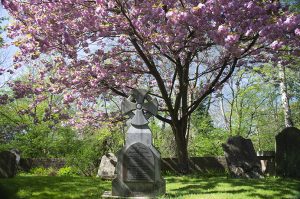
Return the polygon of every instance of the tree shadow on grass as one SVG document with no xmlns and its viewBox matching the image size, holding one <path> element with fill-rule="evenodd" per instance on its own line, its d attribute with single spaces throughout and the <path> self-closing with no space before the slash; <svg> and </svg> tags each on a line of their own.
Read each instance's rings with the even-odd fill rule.
<svg viewBox="0 0 300 199">
<path fill-rule="evenodd" d="M 10 179 L 0 179 L 0 189 L 4 194 L 1 195 L 1 199 L 61 199 L 77 199 L 86 198 L 90 199 L 95 198 L 101 198 L 102 193 L 106 190 L 110 190 L 110 183 L 97 178 L 71 177 L 59 177 L 37 176 L 20 176 Z M 4 197 L 6 198 L 2 197 L 2 195 L 6 196 Z"/>
<path fill-rule="evenodd" d="M 0 184 L 0 198 L 3 199 L 1 198 L 6 199 L 16 199 L 17 197 L 18 188 L 16 187 L 12 187 L 4 184 Z"/>
<path fill-rule="evenodd" d="M 290 179 L 275 178 L 257 179 L 237 179 L 224 177 L 200 177 L 191 176 L 189 177 L 171 177 L 167 178 L 167 181 L 170 186 L 169 192 L 164 196 L 167 198 L 176 198 L 180 196 L 185 196 L 193 194 L 204 195 L 218 196 L 222 194 L 241 195 L 251 198 L 269 199 L 270 198 L 300 198 L 300 180 Z"/>
<path fill-rule="evenodd" d="M 213 177 L 193 176 L 186 176 L 182 177 L 166 177 L 167 182 L 168 192 L 165 196 L 167 198 L 177 198 L 181 196 L 187 196 L 193 194 L 201 196 L 213 196 L 213 198 L 223 198 L 221 194 L 228 194 L 231 196 L 236 196 L 248 198 L 258 198 L 262 199 L 277 198 L 300 198 L 299 192 L 300 190 L 300 180 L 275 178 L 259 179 L 235 179 L 222 176 Z M 101 198 L 103 191 L 111 189 L 111 183 L 108 181 L 102 181 L 98 178 L 70 177 L 63 177 L 19 176 L 18 177 L 9 179 L 0 179 L 0 198 L 3 199 L 78 199 L 84 198 L 85 199 Z"/>
</svg>

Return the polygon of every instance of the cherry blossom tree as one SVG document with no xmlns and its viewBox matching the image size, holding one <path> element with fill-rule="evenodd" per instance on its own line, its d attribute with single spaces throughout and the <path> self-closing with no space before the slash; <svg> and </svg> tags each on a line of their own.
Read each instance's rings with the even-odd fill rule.
<svg viewBox="0 0 300 199">
<path fill-rule="evenodd" d="M 20 52 L 15 56 L 15 68 L 21 67 L 29 59 L 40 59 L 46 54 L 53 57 L 54 63 L 49 63 L 40 71 L 41 81 L 51 72 L 51 77 L 49 81 L 44 81 L 43 89 L 53 93 L 64 93 L 64 103 L 77 103 L 78 108 L 91 118 L 108 116 L 99 112 L 87 112 L 83 105 L 92 104 L 98 100 L 101 95 L 106 94 L 117 95 L 126 97 L 129 90 L 140 86 L 147 85 L 151 88 L 151 93 L 160 99 L 160 110 L 165 114 L 161 114 L 156 118 L 171 125 L 177 146 L 177 154 L 182 172 L 188 172 L 187 131 L 189 118 L 191 114 L 206 97 L 221 87 L 227 81 L 237 68 L 278 59 L 287 51 L 291 54 L 297 53 L 300 42 L 299 14 L 291 13 L 276 0 L 132 0 L 1 0 L 4 6 L 15 20 L 10 27 L 10 37 L 14 38 L 14 44 L 20 48 Z"/>
</svg>

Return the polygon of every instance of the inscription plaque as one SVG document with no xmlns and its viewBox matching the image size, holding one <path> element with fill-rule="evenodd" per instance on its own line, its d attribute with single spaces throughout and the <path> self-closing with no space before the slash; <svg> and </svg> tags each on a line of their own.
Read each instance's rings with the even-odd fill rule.
<svg viewBox="0 0 300 199">
<path fill-rule="evenodd" d="M 154 166 L 154 158 L 152 153 L 150 149 L 143 144 L 141 143 L 136 143 L 129 147 L 125 153 L 125 159 L 124 164 L 125 168 L 124 173 L 125 171 L 125 181 L 142 181 L 153 182 L 154 180 L 154 173 L 155 175 Z"/>
</svg>

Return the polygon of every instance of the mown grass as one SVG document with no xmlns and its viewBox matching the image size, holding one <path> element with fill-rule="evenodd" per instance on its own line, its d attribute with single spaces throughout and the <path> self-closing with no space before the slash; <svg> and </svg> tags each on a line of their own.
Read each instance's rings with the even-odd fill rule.
<svg viewBox="0 0 300 199">
<path fill-rule="evenodd" d="M 271 177 L 263 179 L 239 179 L 227 178 L 226 176 L 206 177 L 188 177 L 167 177 L 167 194 L 163 198 L 193 199 L 251 199 L 255 198 L 262 199 L 282 199 L 287 198 L 292 199 L 296 199 L 300 198 L 300 180 L 291 179 L 287 179 L 277 178 Z"/>
<path fill-rule="evenodd" d="M 272 177 L 264 179 L 236 179 L 228 178 L 225 176 L 213 176 L 209 177 L 205 176 L 166 176 L 167 190 L 166 195 L 160 198 L 201 199 L 253 199 L 251 198 L 267 199 L 300 198 L 300 180 L 290 179 L 274 178 Z M 62 177 L 40 176 L 19 176 L 9 179 L 0 179 L 0 199 L 80 199 L 89 199 L 100 198 L 103 192 L 111 189 L 111 183 L 108 181 L 103 181 L 98 178 L 80 177 Z"/>
<path fill-rule="evenodd" d="M 9 179 L 0 179 L 0 187 L 1 199 L 79 199 L 83 198 L 92 199 L 99 199 L 103 192 L 110 189 L 110 183 L 108 182 L 102 181 L 98 178 L 78 177 L 67 177 L 45 176 L 19 176 Z"/>
</svg>

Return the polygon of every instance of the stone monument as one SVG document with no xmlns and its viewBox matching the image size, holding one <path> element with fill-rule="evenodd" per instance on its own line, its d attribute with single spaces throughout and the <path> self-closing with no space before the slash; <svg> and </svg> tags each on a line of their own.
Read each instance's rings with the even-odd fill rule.
<svg viewBox="0 0 300 199">
<path fill-rule="evenodd" d="M 10 178 L 14 177 L 17 173 L 17 157 L 14 152 L 8 151 L 1 151 L 0 154 L 0 178 Z"/>
<path fill-rule="evenodd" d="M 261 167 L 262 171 L 263 174 L 268 176 L 276 174 L 275 173 L 275 151 L 257 151 L 257 156 L 261 163 Z"/>
<path fill-rule="evenodd" d="M 257 156 L 251 140 L 250 139 L 246 139 L 240 136 L 233 136 L 228 139 L 226 143 L 222 144 L 230 175 L 233 177 L 256 178 L 262 178 L 263 176 L 261 169 L 261 165 L 259 160 Z"/>
<path fill-rule="evenodd" d="M 115 178 L 115 168 L 117 161 L 117 160 L 116 156 L 112 153 L 108 153 L 102 156 L 98 171 L 96 177 L 100 177 L 102 179 L 106 180 L 110 180 Z"/>
<path fill-rule="evenodd" d="M 122 113 L 125 115 L 129 115 L 131 125 L 126 133 L 125 146 L 118 152 L 118 160 L 116 170 L 117 177 L 112 182 L 112 197 L 155 197 L 165 193 L 165 181 L 161 175 L 161 164 L 160 153 L 156 150 L 152 144 L 152 136 L 151 131 L 148 126 L 148 119 L 153 115 L 157 114 L 158 103 L 156 99 L 151 97 L 145 89 L 134 89 L 128 99 L 124 100 L 121 105 Z"/>
<path fill-rule="evenodd" d="M 294 127 L 290 127 L 283 129 L 276 137 L 276 153 L 275 157 L 276 167 L 276 175 L 287 177 L 293 177 L 300 178 L 300 130 Z"/>
</svg>

